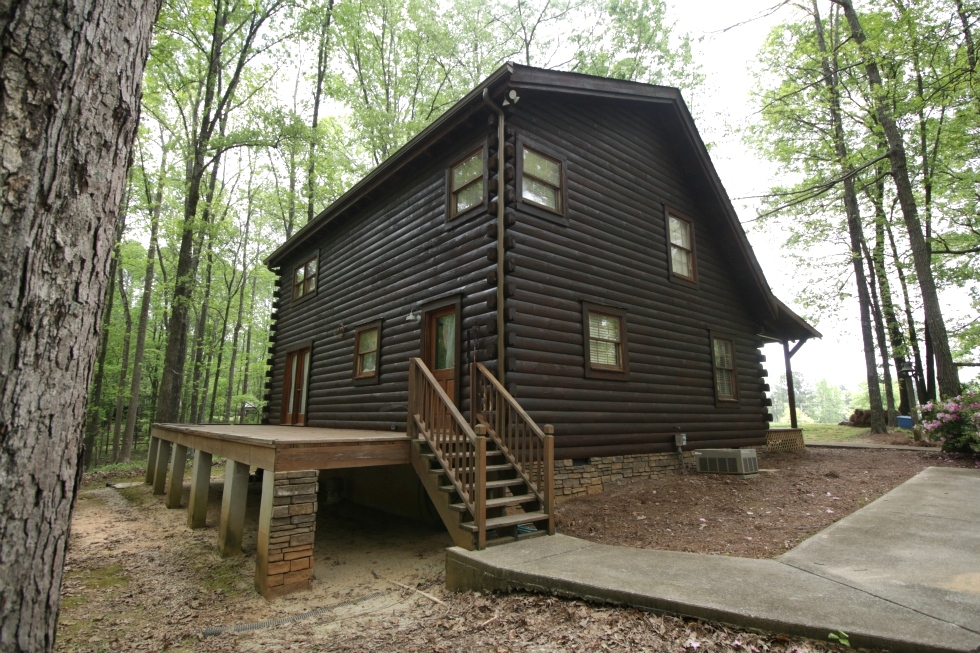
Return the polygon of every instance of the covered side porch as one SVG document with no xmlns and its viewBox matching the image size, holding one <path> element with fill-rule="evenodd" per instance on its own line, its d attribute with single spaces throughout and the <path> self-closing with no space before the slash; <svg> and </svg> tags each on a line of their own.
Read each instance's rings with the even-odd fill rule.
<svg viewBox="0 0 980 653">
<path fill-rule="evenodd" d="M 164 495 L 167 508 L 180 508 L 186 460 L 191 449 L 194 453 L 187 513 L 187 525 L 193 529 L 205 527 L 212 460 L 216 455 L 227 459 L 218 533 L 217 549 L 222 556 L 240 555 L 245 518 L 245 510 L 250 468 L 255 467 L 263 471 L 256 555 L 255 587 L 263 596 L 270 598 L 310 588 L 312 576 L 319 470 L 409 464 L 411 445 L 407 433 L 378 431 L 266 425 L 221 425 L 155 424 L 152 429 L 146 480 L 155 494 Z"/>
</svg>

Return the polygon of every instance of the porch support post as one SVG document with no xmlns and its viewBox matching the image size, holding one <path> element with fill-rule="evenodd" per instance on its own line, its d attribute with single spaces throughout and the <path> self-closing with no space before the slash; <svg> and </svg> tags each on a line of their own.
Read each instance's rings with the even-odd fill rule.
<svg viewBox="0 0 980 653">
<path fill-rule="evenodd" d="M 791 359 L 807 340 L 801 338 L 790 350 L 787 339 L 783 341 L 784 354 L 786 373 L 787 393 L 791 422 L 791 428 L 798 429 L 798 423 L 796 410 L 795 393 L 791 363 Z"/>
<path fill-rule="evenodd" d="M 168 478 L 168 485 L 166 495 L 166 507 L 171 509 L 180 507 L 187 453 L 187 449 L 186 445 L 176 444 L 172 448 L 172 453 Z"/>
<path fill-rule="evenodd" d="M 148 485 L 152 485 L 154 477 L 158 448 L 160 439 L 155 436 L 151 435 L 149 439 L 149 444 L 147 465 L 145 477 L 145 483 Z"/>
<path fill-rule="evenodd" d="M 188 526 L 192 529 L 202 528 L 206 526 L 206 521 L 210 482 L 210 475 L 212 463 L 212 453 L 199 450 L 195 450 L 188 508 Z"/>
<path fill-rule="evenodd" d="M 218 552 L 223 557 L 228 557 L 241 555 L 241 551 L 246 503 L 249 465 L 229 459 L 226 464 L 225 480 L 222 499 L 222 504 L 218 536 Z"/>
<path fill-rule="evenodd" d="M 170 460 L 172 448 L 172 444 L 170 441 L 158 438 L 157 454 L 155 462 L 155 468 L 153 480 L 153 495 L 164 495 L 166 488 L 166 482 L 167 470 Z"/>
</svg>

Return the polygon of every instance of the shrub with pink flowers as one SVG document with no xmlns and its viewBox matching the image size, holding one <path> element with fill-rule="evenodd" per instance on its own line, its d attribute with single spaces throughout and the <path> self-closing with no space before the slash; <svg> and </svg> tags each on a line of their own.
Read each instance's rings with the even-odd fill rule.
<svg viewBox="0 0 980 653">
<path fill-rule="evenodd" d="M 922 425 L 925 436 L 932 440 L 941 442 L 943 450 L 949 452 L 980 453 L 980 395 L 972 391 L 968 391 L 957 397 L 947 400 L 926 403 L 922 407 Z"/>
</svg>

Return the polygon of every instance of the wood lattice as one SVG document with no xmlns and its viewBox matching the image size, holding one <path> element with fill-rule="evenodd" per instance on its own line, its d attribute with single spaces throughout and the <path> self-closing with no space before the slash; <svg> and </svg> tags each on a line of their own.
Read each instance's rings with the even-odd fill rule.
<svg viewBox="0 0 980 653">
<path fill-rule="evenodd" d="M 795 451 L 801 451 L 805 448 L 803 434 L 801 429 L 779 429 L 768 431 L 766 436 L 768 452 Z"/>
</svg>

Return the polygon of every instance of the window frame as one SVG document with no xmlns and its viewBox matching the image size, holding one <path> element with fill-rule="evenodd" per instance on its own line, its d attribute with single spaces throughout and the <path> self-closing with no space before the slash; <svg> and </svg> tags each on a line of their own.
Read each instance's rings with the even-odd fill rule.
<svg viewBox="0 0 980 653">
<path fill-rule="evenodd" d="M 533 140 L 520 135 L 516 138 L 516 181 L 516 202 L 524 212 L 567 226 L 568 202 L 568 195 L 567 190 L 568 184 L 567 171 L 568 167 L 567 158 Z M 558 195 L 559 211 L 546 206 L 524 198 L 523 194 L 524 178 L 524 158 L 523 154 L 525 149 L 529 149 L 539 155 L 558 163 L 559 167 L 559 180 Z M 550 186 L 550 183 L 530 175 L 535 179 Z"/>
<path fill-rule="evenodd" d="M 382 320 L 378 319 L 358 325 L 354 330 L 352 377 L 356 384 L 375 384 L 380 382 L 380 372 L 382 360 Z M 366 373 L 360 372 L 360 364 L 362 353 L 360 349 L 361 338 L 363 334 L 373 330 L 377 330 L 377 339 L 376 358 L 375 368 L 372 372 Z"/>
<path fill-rule="evenodd" d="M 310 297 L 315 296 L 318 288 L 318 277 L 320 269 L 319 262 L 319 252 L 303 259 L 301 263 L 293 267 L 291 286 L 291 298 L 293 302 L 304 301 Z M 297 276 L 300 270 L 304 270 L 304 278 L 302 282 L 297 283 Z M 311 276 L 309 273 L 309 266 L 312 262 L 317 268 Z M 302 285 L 303 289 L 301 294 L 297 291 Z M 312 280 L 312 289 L 307 288 Z"/>
<path fill-rule="evenodd" d="M 627 311 L 619 308 L 582 301 L 582 310 L 583 340 L 585 378 L 592 378 L 614 380 L 626 380 L 630 377 L 628 348 Z M 619 322 L 620 330 L 620 368 L 592 363 L 592 353 L 590 325 L 590 317 L 593 313 L 609 317 L 615 317 Z"/>
<path fill-rule="evenodd" d="M 489 183 L 488 158 L 488 150 L 486 140 L 467 149 L 467 154 L 457 159 L 446 169 L 446 221 L 455 221 L 485 211 L 488 205 Z M 458 189 L 453 189 L 453 171 L 476 154 L 481 154 L 482 164 L 482 175 Z M 479 181 L 483 186 L 481 201 L 476 204 L 461 211 L 456 211 L 456 193 Z"/>
<path fill-rule="evenodd" d="M 307 416 L 309 408 L 309 379 L 311 375 L 313 347 L 311 342 L 306 342 L 294 346 L 285 352 L 280 417 L 280 425 L 293 426 L 305 426 L 307 422 Z M 291 374 L 289 370 L 293 369 L 292 361 L 305 352 L 306 354 L 304 369 L 296 368 Z M 292 400 L 294 391 L 300 386 L 299 406 Z M 296 409 L 302 407 L 302 412 Z"/>
<path fill-rule="evenodd" d="M 698 270 L 696 249 L 695 224 L 694 219 L 665 205 L 664 219 L 667 260 L 667 266 L 669 277 L 672 281 L 697 286 L 698 282 Z M 675 246 L 671 239 L 670 228 L 670 222 L 672 218 L 686 224 L 690 241 L 689 253 L 691 264 L 691 276 L 684 275 L 674 270 L 672 253 Z M 681 246 L 677 245 L 678 249 L 685 249 Z"/>
<path fill-rule="evenodd" d="M 712 382 L 716 406 L 736 406 L 740 403 L 738 373 L 738 363 L 735 336 L 729 332 L 714 330 L 709 330 L 709 355 L 711 360 Z M 715 341 L 728 342 L 731 346 L 732 368 L 722 368 L 718 366 L 715 354 Z M 732 397 L 721 396 L 719 392 L 718 373 L 722 369 L 731 369 Z"/>
</svg>

